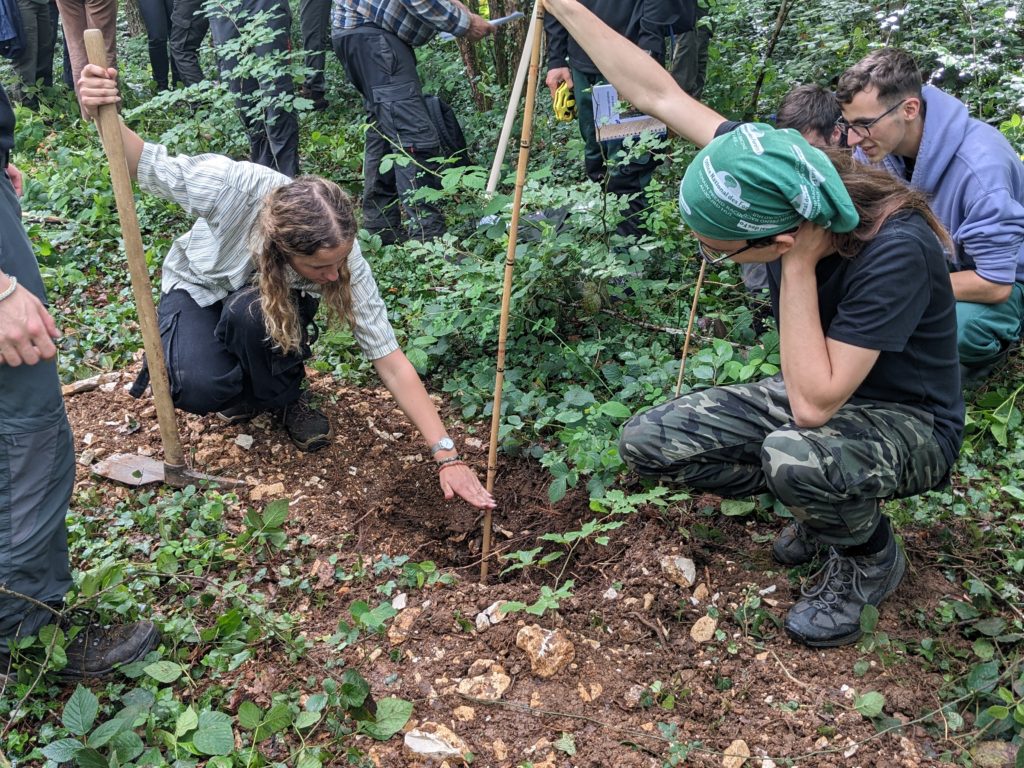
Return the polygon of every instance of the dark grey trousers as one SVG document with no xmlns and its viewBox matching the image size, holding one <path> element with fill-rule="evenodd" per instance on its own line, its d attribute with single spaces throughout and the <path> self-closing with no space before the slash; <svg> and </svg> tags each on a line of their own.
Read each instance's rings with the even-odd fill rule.
<svg viewBox="0 0 1024 768">
<path fill-rule="evenodd" d="M 205 78 L 200 66 L 198 52 L 202 42 L 209 29 L 209 21 L 202 12 L 203 0 L 173 0 L 169 41 L 171 57 L 178 70 L 178 76 L 184 85 L 192 85 L 200 82 Z"/>
<path fill-rule="evenodd" d="M 10 367 L 0 363 L 0 585 L 45 604 L 61 605 L 71 582 L 65 520 L 74 482 L 74 450 L 60 387 L 55 359 L 28 366 Z M 44 289 L 35 258 L 21 222 L 20 205 L 6 176 L 0 170 L 0 269 L 18 278 L 19 284 L 45 301 Z M 23 599 L 5 595 L 0 596 L 0 640 L 33 633 L 53 619 L 51 613 Z"/>
<path fill-rule="evenodd" d="M 324 96 L 326 89 L 324 73 L 326 58 L 326 49 L 330 41 L 330 22 L 331 0 L 301 0 L 299 7 L 300 27 L 303 48 L 305 52 L 305 66 L 313 70 L 312 74 L 307 75 L 305 84 L 314 98 Z"/>
<path fill-rule="evenodd" d="M 246 404 L 260 410 L 279 410 L 299 399 L 305 374 L 303 361 L 311 355 L 307 337 L 300 354 L 282 355 L 269 344 L 256 287 L 246 287 L 207 307 L 199 307 L 186 291 L 178 289 L 162 295 L 158 310 L 158 318 L 174 406 L 191 413 L 204 414 Z M 316 298 L 294 292 L 303 329 L 313 322 L 319 302 Z"/>
<path fill-rule="evenodd" d="M 294 87 L 290 76 L 283 75 L 260 82 L 253 78 L 231 78 L 228 82 L 230 90 L 235 94 L 240 116 L 249 139 L 251 161 L 274 169 L 292 178 L 299 174 L 299 126 L 296 114 L 275 104 L 262 109 L 260 117 L 256 118 L 249 112 L 265 98 L 275 99 L 279 95 L 292 92 Z M 287 0 L 243 0 L 241 7 L 230 16 L 215 16 L 210 19 L 210 28 L 214 44 L 217 48 L 238 36 L 238 28 L 255 14 L 264 11 L 271 13 L 274 18 L 268 23 L 276 33 L 269 43 L 256 46 L 253 52 L 257 58 L 273 53 L 288 52 L 290 45 L 291 12 Z M 227 73 L 237 65 L 233 57 L 224 56 L 218 51 L 221 73 Z"/>
<path fill-rule="evenodd" d="M 385 243 L 405 240 L 401 218 L 403 205 L 408 217 L 408 237 L 427 239 L 445 233 L 444 214 L 433 204 L 409 201 L 408 196 L 420 187 L 441 188 L 436 165 L 429 160 L 442 154 L 440 137 L 425 104 L 413 49 L 393 34 L 372 26 L 363 27 L 333 35 L 333 46 L 350 79 L 362 95 L 370 124 L 366 137 L 364 157 L 363 225 L 369 232 L 379 233 Z M 396 162 L 386 171 L 381 171 L 381 162 L 385 155 L 408 153 L 414 162 L 401 164 Z"/>
</svg>

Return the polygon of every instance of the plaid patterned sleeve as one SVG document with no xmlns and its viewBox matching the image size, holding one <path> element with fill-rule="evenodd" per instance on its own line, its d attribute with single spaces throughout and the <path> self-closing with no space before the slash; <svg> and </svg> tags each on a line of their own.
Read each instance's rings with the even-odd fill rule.
<svg viewBox="0 0 1024 768">
<path fill-rule="evenodd" d="M 348 258 L 348 264 L 351 278 L 350 287 L 356 324 L 353 333 L 363 352 L 371 360 L 376 360 L 385 356 L 398 349 L 399 345 L 387 315 L 387 308 L 382 299 L 368 263 L 362 255 L 359 243 L 356 241 Z"/>
<path fill-rule="evenodd" d="M 457 36 L 465 35 L 470 25 L 470 14 L 464 9 L 448 0 L 334 0 L 332 15 L 332 25 L 335 31 L 349 30 L 368 24 L 372 24 L 392 33 L 411 46 L 418 46 L 426 43 L 438 32 L 448 32 Z"/>
<path fill-rule="evenodd" d="M 462 8 L 446 0 L 408 0 L 399 4 L 405 6 L 409 12 L 434 31 L 443 32 L 448 32 L 456 36 L 462 36 L 468 31 L 470 24 L 470 14 Z"/>
</svg>

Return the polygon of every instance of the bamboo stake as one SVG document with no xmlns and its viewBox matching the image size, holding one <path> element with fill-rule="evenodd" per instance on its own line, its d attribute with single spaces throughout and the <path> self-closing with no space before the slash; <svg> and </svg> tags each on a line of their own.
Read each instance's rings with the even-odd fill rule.
<svg viewBox="0 0 1024 768">
<path fill-rule="evenodd" d="M 487 492 L 493 491 L 497 467 L 497 447 L 499 430 L 511 293 L 521 206 L 532 137 L 533 116 L 537 90 L 541 34 L 544 13 L 541 0 L 537 0 L 535 7 L 534 24 L 534 36 L 532 41 L 529 72 L 520 143 L 520 148 L 508 240 L 500 318 L 495 384 L 486 483 Z M 483 584 L 487 579 L 492 527 L 492 511 L 487 509 L 484 519 L 480 580 Z"/>
<path fill-rule="evenodd" d="M 683 347 L 681 355 L 680 367 L 674 394 L 677 398 L 680 394 L 689 348 L 690 341 L 698 304 L 699 297 L 704 279 L 707 263 L 702 257 L 701 265 L 695 286 L 693 299 L 685 334 Z"/>
<path fill-rule="evenodd" d="M 536 0 L 530 19 L 527 35 L 519 65 L 511 93 L 503 125 L 486 188 L 486 193 L 490 195 L 494 193 L 497 187 L 501 168 L 505 157 L 515 117 L 518 112 L 518 105 L 522 92 L 530 62 L 533 42 L 537 34 L 536 19 L 538 8 L 544 0 Z"/>
</svg>

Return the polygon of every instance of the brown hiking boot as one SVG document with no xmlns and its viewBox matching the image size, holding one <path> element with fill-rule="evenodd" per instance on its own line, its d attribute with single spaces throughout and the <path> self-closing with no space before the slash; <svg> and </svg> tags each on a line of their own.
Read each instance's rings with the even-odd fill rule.
<svg viewBox="0 0 1024 768">
<path fill-rule="evenodd" d="M 85 625 L 65 648 L 68 664 L 56 673 L 60 678 L 71 678 L 106 677 L 117 667 L 140 660 L 160 642 L 160 633 L 151 621 L 138 621 L 133 623 L 101 627 L 93 624 Z"/>
<path fill-rule="evenodd" d="M 319 450 L 325 447 L 330 443 L 333 436 L 333 429 L 327 416 L 321 411 L 311 405 L 309 390 L 303 390 L 298 400 L 284 408 L 280 413 L 280 417 L 287 432 L 292 441 L 299 449 L 311 452 Z"/>
</svg>

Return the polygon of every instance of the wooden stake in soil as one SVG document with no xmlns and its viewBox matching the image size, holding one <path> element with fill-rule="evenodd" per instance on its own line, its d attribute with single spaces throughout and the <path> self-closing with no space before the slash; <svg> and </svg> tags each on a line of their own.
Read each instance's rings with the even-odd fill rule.
<svg viewBox="0 0 1024 768">
<path fill-rule="evenodd" d="M 161 480 L 177 488 L 203 481 L 222 486 L 245 485 L 240 481 L 215 477 L 191 471 L 186 464 L 177 426 L 150 279 L 145 257 L 116 105 L 110 104 L 98 108 L 97 124 L 110 168 L 112 183 L 144 345 L 164 453 L 164 465 L 146 478 L 150 480 Z M 147 460 L 143 457 L 124 455 L 121 475 L 117 470 L 119 457 L 112 457 L 106 461 L 112 477 L 134 485 L 133 478 L 141 481 L 146 472 L 140 463 Z M 106 49 L 101 30 L 88 28 L 83 34 L 89 63 L 106 68 Z"/>
<path fill-rule="evenodd" d="M 523 190 L 525 183 L 532 135 L 534 107 L 536 99 L 543 20 L 544 13 L 541 0 L 537 0 L 535 8 L 534 29 L 531 47 L 529 70 L 512 211 L 508 234 L 508 246 L 505 265 L 503 291 L 500 318 L 495 384 L 486 483 L 487 492 L 493 491 L 497 467 L 497 447 L 499 430 L 511 291 Z M 492 512 L 488 508 L 484 517 L 480 582 L 486 582 L 488 572 L 492 527 Z"/>
<path fill-rule="evenodd" d="M 680 367 L 674 394 L 677 398 L 680 394 L 685 369 L 691 336 L 696 314 L 702 284 L 704 280 L 707 263 L 702 257 L 699 272 L 694 291 L 694 295 L 684 338 L 684 343 L 681 355 Z"/>
</svg>

